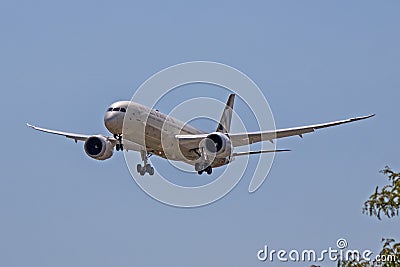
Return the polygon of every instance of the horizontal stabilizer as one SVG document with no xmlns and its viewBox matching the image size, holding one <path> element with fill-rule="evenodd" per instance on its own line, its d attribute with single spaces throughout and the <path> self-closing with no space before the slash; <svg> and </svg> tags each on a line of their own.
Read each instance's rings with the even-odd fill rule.
<svg viewBox="0 0 400 267">
<path fill-rule="evenodd" d="M 256 151 L 240 152 L 233 153 L 233 157 L 238 156 L 249 155 L 256 154 L 267 153 L 284 152 L 290 151 L 292 150 L 284 149 L 280 149 L 276 150 L 266 150 Z"/>
</svg>

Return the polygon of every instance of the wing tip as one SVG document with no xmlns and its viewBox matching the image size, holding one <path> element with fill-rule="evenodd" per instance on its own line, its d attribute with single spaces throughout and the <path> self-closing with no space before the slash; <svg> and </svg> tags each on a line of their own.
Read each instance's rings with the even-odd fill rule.
<svg viewBox="0 0 400 267">
<path fill-rule="evenodd" d="M 275 152 L 289 152 L 293 150 L 290 149 L 279 149 L 275 150 Z"/>
<path fill-rule="evenodd" d="M 377 114 L 374 113 L 366 116 L 364 117 L 366 118 L 370 118 L 375 116 Z"/>
<path fill-rule="evenodd" d="M 355 120 L 362 120 L 370 118 L 375 116 L 377 114 L 372 114 L 368 115 L 355 118 Z"/>
</svg>

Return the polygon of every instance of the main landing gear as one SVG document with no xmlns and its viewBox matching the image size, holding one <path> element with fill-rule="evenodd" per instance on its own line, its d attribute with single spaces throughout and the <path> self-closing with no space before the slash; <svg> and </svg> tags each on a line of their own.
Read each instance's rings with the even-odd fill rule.
<svg viewBox="0 0 400 267">
<path fill-rule="evenodd" d="M 154 168 L 148 163 L 148 159 L 151 155 L 152 154 L 147 154 L 146 151 L 141 151 L 141 156 L 143 163 L 143 167 L 141 164 L 137 164 L 137 172 L 142 176 L 146 174 L 144 173 L 148 173 L 150 175 L 154 175 Z"/>
<path fill-rule="evenodd" d="M 205 172 L 209 175 L 213 174 L 212 173 L 212 167 L 210 166 L 205 167 L 203 166 L 202 168 L 200 163 L 196 163 L 195 165 L 195 169 L 198 173 L 200 175 L 204 172 Z"/>
<path fill-rule="evenodd" d="M 121 151 L 119 150 L 123 151 L 122 136 L 121 134 L 114 134 L 114 138 L 118 140 L 118 143 L 116 145 L 116 150 L 119 151 Z"/>
<path fill-rule="evenodd" d="M 212 173 L 212 168 L 210 164 L 209 162 L 208 164 L 207 156 L 205 152 L 204 148 L 200 148 L 200 153 L 197 154 L 199 154 L 201 158 L 201 162 L 199 163 L 195 163 L 195 169 L 198 173 L 200 175 L 204 172 L 205 172 L 209 175 L 213 174 Z"/>
</svg>

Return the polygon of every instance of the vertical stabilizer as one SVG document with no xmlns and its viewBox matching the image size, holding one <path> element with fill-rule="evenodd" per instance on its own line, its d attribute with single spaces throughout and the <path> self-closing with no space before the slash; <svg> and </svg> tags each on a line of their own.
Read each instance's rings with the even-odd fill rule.
<svg viewBox="0 0 400 267">
<path fill-rule="evenodd" d="M 230 129 L 232 116 L 235 94 L 230 94 L 223 112 L 218 126 L 216 130 L 216 132 L 227 133 L 229 133 Z"/>
</svg>

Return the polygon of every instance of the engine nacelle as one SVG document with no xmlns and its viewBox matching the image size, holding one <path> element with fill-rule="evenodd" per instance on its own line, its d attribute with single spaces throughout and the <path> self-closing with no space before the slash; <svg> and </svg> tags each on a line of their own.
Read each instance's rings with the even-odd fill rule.
<svg viewBox="0 0 400 267">
<path fill-rule="evenodd" d="M 232 150 L 232 144 L 229 138 L 224 134 L 219 132 L 215 132 L 208 135 L 205 141 L 204 146 L 205 144 L 205 149 L 210 153 L 215 153 L 217 158 L 227 157 L 231 156 Z"/>
<path fill-rule="evenodd" d="M 110 158 L 113 154 L 113 145 L 108 139 L 103 136 L 99 135 L 89 137 L 85 142 L 84 145 L 84 149 L 87 155 L 97 160 L 104 160 Z"/>
</svg>

